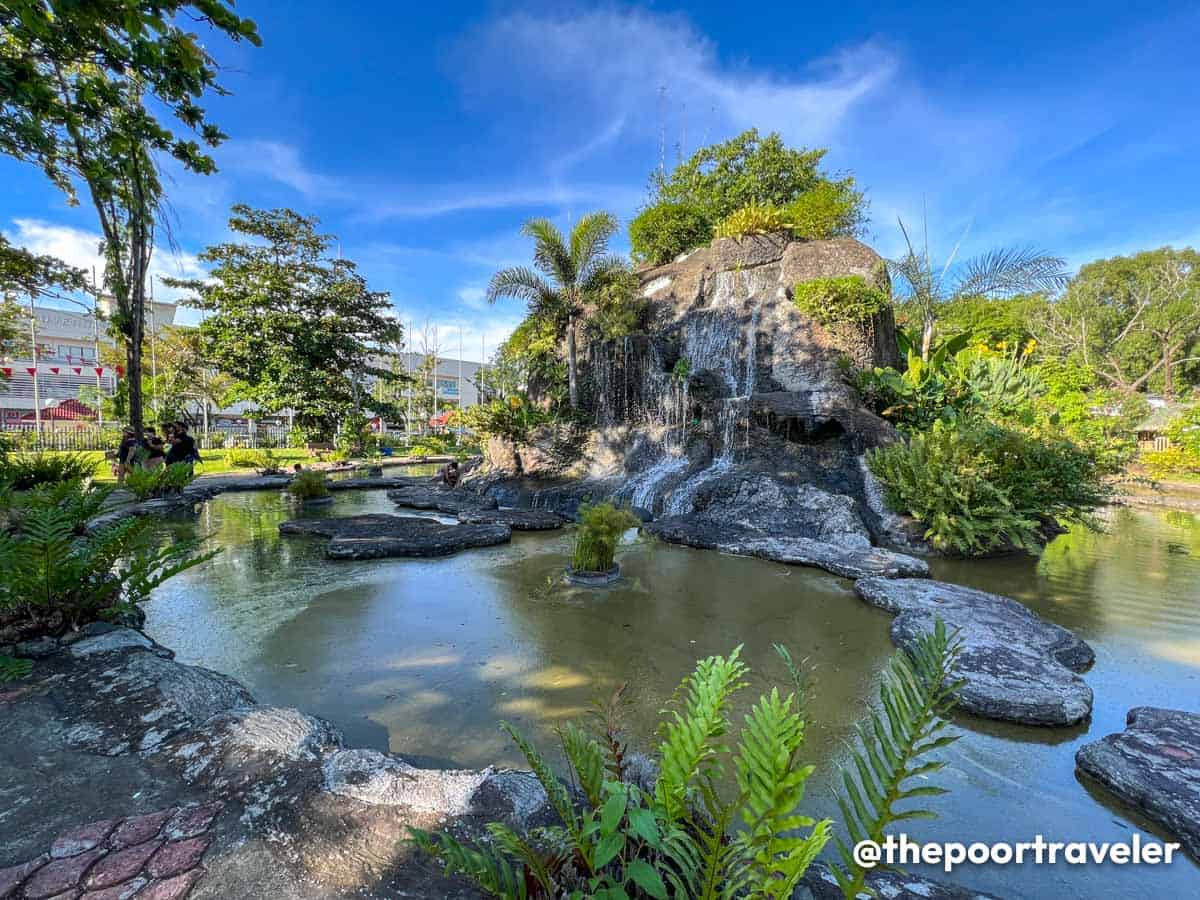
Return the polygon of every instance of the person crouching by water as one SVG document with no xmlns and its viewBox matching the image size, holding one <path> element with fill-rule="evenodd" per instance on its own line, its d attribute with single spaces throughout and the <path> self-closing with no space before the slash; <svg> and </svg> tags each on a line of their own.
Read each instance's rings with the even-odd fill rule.
<svg viewBox="0 0 1200 900">
<path fill-rule="evenodd" d="M 442 468 L 440 475 L 442 484 L 452 489 L 459 485 L 460 477 L 459 463 L 456 461 L 452 461 Z"/>
<path fill-rule="evenodd" d="M 187 426 L 183 423 L 176 423 L 169 436 L 170 446 L 166 453 L 165 464 L 169 466 L 178 463 L 185 463 L 190 466 L 202 461 L 197 450 L 195 441 L 187 432 Z"/>
<path fill-rule="evenodd" d="M 123 483 L 125 475 L 135 463 L 134 455 L 141 445 L 136 432 L 131 428 L 127 427 L 122 429 L 122 438 L 117 449 L 113 470 L 119 484 Z"/>
<path fill-rule="evenodd" d="M 148 451 L 146 459 L 143 466 L 148 469 L 157 469 L 163 467 L 165 463 L 166 449 L 163 439 L 157 436 L 149 437 L 148 444 Z"/>
</svg>

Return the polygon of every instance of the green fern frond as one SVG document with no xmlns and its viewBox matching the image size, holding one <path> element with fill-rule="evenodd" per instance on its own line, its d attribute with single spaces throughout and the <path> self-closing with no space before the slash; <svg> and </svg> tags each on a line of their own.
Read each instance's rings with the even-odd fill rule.
<svg viewBox="0 0 1200 900">
<path fill-rule="evenodd" d="M 566 789 L 540 754 L 516 728 L 507 722 L 501 722 L 500 727 L 511 737 L 525 757 L 531 769 L 545 790 L 550 804 L 563 823 L 577 851 L 590 872 L 595 849 L 584 832 L 585 825 L 576 812 Z"/>
<path fill-rule="evenodd" d="M 682 709 L 672 710 L 660 728 L 660 774 L 655 790 L 655 799 L 668 821 L 675 821 L 687 814 L 687 797 L 693 781 L 702 776 L 717 776 L 720 764 L 713 763 L 721 748 L 716 740 L 727 732 L 729 725 L 726 710 L 730 696 L 746 684 L 743 679 L 749 670 L 739 659 L 741 644 L 727 657 L 712 656 L 702 660 L 676 693 L 676 701 L 681 703 Z"/>
<path fill-rule="evenodd" d="M 556 890 L 555 874 L 569 860 L 570 852 L 564 849 L 542 851 L 531 842 L 503 823 L 493 822 L 486 826 L 497 847 L 523 864 L 525 872 L 534 878 L 549 897 L 555 896 Z"/>
<path fill-rule="evenodd" d="M 557 731 L 568 760 L 590 805 L 597 809 L 603 801 L 603 788 L 605 769 L 605 758 L 600 743 L 584 731 L 572 723 L 568 723 Z"/>
<path fill-rule="evenodd" d="M 33 666 L 32 660 L 16 658 L 0 654 L 0 683 L 17 680 L 27 677 L 32 672 Z"/>
<path fill-rule="evenodd" d="M 850 767 L 842 769 L 842 789 L 837 798 L 849 840 L 836 839 L 841 862 L 830 866 L 845 897 L 854 898 L 867 891 L 865 883 L 867 871 L 854 861 L 852 848 L 864 839 L 882 843 L 885 829 L 892 823 L 906 819 L 935 817 L 933 812 L 919 807 L 899 811 L 894 807 L 901 801 L 938 795 L 946 791 L 934 785 L 907 787 L 912 778 L 928 776 L 942 769 L 944 762 L 919 759 L 956 741 L 958 736 L 945 734 L 956 691 L 963 683 L 952 675 L 962 643 L 948 635 L 943 620 L 937 619 L 932 631 L 920 636 L 912 649 L 894 655 L 879 686 L 882 711 L 872 711 L 866 724 L 857 727 L 858 742 L 851 755 Z"/>
<path fill-rule="evenodd" d="M 526 900 L 528 895 L 523 873 L 517 873 L 508 859 L 487 848 L 462 844 L 445 832 L 429 832 L 410 826 L 408 830 L 414 843 L 424 851 L 443 863 L 445 875 L 459 874 L 470 878 L 486 891 L 503 900 Z"/>
<path fill-rule="evenodd" d="M 735 762 L 738 784 L 741 791 L 741 815 L 746 829 L 739 838 L 739 847 L 745 859 L 747 888 L 752 896 L 779 898 L 788 897 L 808 866 L 824 847 L 831 835 L 829 820 L 816 823 L 810 818 L 795 814 L 804 797 L 804 786 L 815 767 L 797 765 L 804 736 L 804 721 L 793 708 L 794 694 L 781 699 L 777 688 L 770 693 L 762 697 L 746 717 Z M 804 827 L 813 831 L 805 838 L 794 834 Z"/>
</svg>

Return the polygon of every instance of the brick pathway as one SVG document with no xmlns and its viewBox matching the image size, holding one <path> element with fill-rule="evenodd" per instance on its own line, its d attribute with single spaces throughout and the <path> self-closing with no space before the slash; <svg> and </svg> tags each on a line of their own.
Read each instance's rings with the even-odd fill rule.
<svg viewBox="0 0 1200 900">
<path fill-rule="evenodd" d="M 183 900 L 205 871 L 200 863 L 211 838 L 206 834 L 223 804 L 217 802 L 200 806 L 174 807 L 121 820 L 105 820 L 82 825 L 58 835 L 47 852 L 20 865 L 0 869 L 0 900 Z"/>
</svg>

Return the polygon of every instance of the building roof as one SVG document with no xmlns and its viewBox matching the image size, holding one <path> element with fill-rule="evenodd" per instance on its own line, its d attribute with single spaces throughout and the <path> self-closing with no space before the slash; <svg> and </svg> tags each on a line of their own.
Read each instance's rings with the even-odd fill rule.
<svg viewBox="0 0 1200 900">
<path fill-rule="evenodd" d="M 1188 406 L 1181 403 L 1168 402 L 1153 409 L 1148 417 L 1136 426 L 1135 430 L 1139 432 L 1160 432 L 1165 430 L 1173 419 L 1182 414 Z"/>
<path fill-rule="evenodd" d="M 54 406 L 42 410 L 40 417 L 43 421 L 56 420 L 91 420 L 96 419 L 96 412 L 90 407 L 75 399 L 67 399 Z M 21 416 L 21 421 L 34 422 L 37 417 L 33 411 Z"/>
</svg>

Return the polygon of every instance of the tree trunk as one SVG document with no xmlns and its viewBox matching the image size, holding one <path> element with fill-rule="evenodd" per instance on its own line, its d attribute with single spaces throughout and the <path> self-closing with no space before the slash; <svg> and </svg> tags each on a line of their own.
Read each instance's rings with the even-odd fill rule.
<svg viewBox="0 0 1200 900">
<path fill-rule="evenodd" d="M 930 357 L 932 342 L 934 334 L 935 321 L 932 316 L 926 316 L 923 322 L 922 329 L 922 335 L 921 356 L 922 360 L 927 362 Z"/>
<path fill-rule="evenodd" d="M 576 317 L 572 314 L 568 320 L 567 342 L 568 346 L 568 375 L 569 401 L 570 407 L 574 410 L 578 410 L 578 402 L 576 328 Z"/>
</svg>

